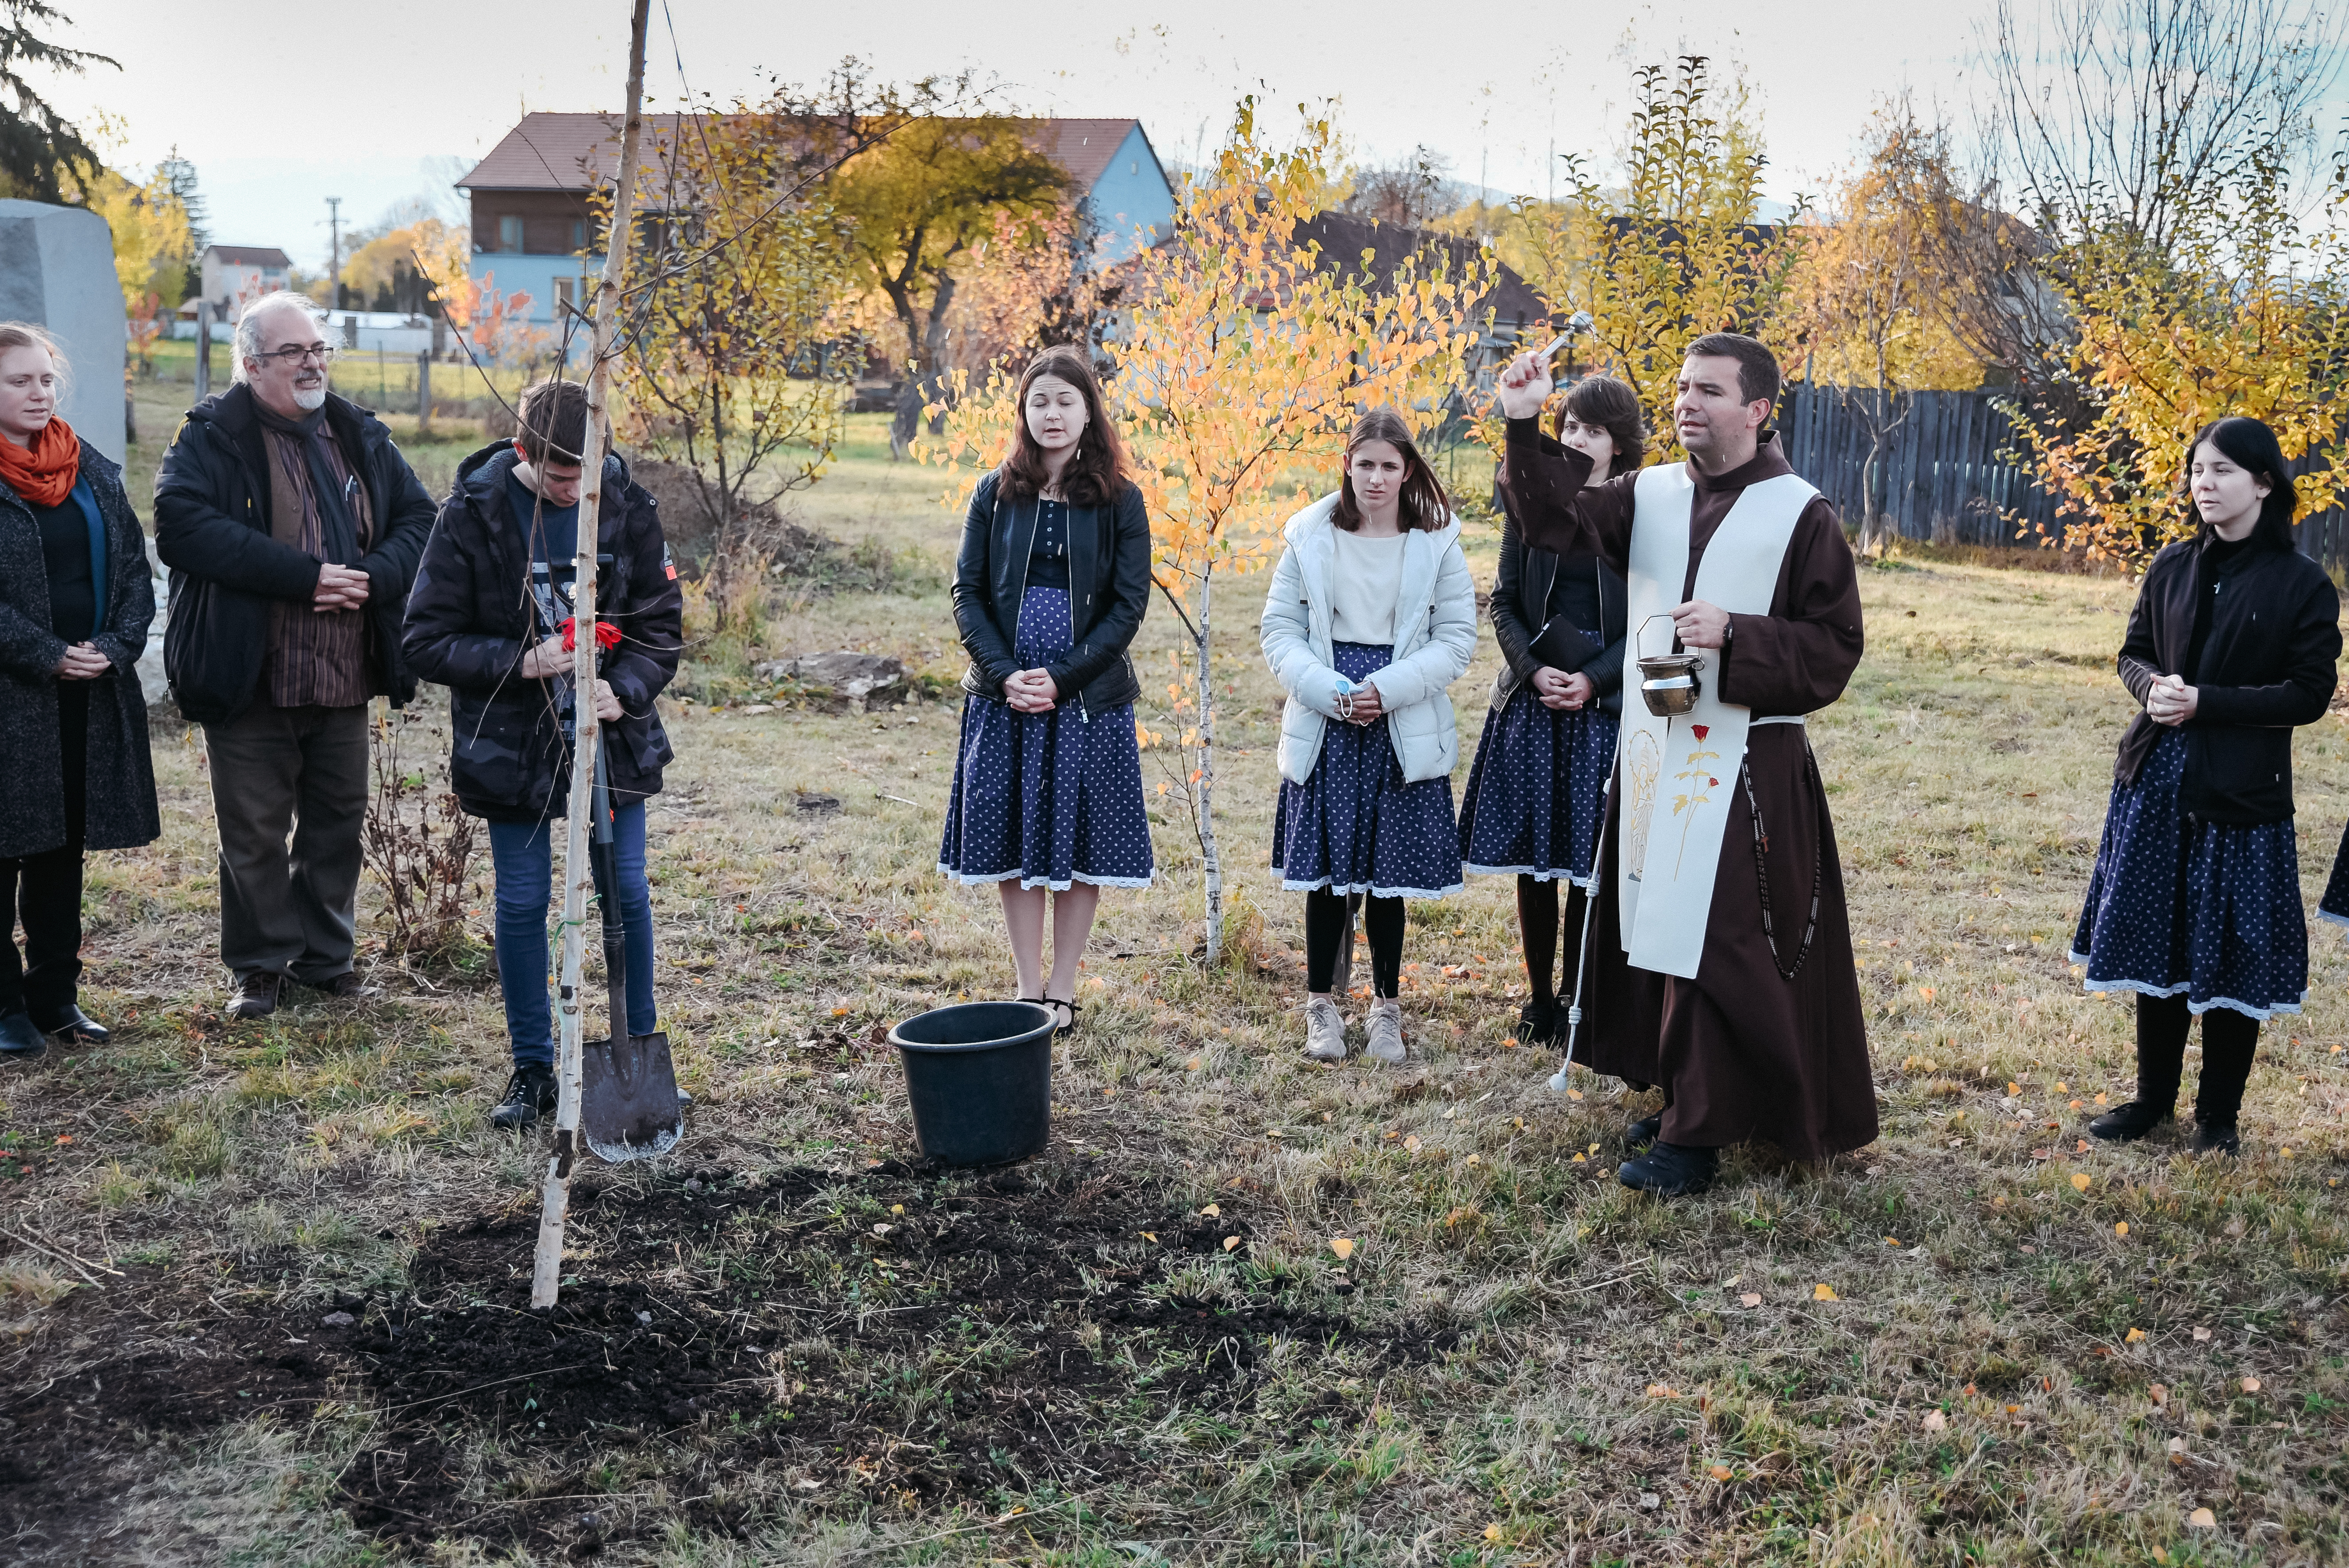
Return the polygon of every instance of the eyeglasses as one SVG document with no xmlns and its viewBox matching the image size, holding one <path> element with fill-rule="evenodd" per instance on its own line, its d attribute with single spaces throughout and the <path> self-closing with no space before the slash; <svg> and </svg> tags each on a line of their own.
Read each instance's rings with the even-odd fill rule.
<svg viewBox="0 0 2349 1568">
<path fill-rule="evenodd" d="M 315 345 L 307 347 L 289 345 L 278 350 L 254 356 L 258 358 L 275 360 L 291 368 L 313 358 L 322 366 L 331 364 L 336 354 L 336 347 L 325 345 Z"/>
</svg>

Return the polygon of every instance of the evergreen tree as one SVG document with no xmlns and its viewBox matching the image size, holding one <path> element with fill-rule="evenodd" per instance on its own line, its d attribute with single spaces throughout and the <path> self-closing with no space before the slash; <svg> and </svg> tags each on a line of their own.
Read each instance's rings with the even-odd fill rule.
<svg viewBox="0 0 2349 1568">
<path fill-rule="evenodd" d="M 0 0 L 0 194 L 57 203 L 63 200 L 60 174 L 95 178 L 102 164 L 79 130 L 39 95 L 23 73 L 26 67 L 36 67 L 79 75 L 93 62 L 119 68 L 119 63 L 107 57 L 58 45 L 34 35 L 34 24 L 70 25 L 69 19 L 42 0 Z"/>
</svg>

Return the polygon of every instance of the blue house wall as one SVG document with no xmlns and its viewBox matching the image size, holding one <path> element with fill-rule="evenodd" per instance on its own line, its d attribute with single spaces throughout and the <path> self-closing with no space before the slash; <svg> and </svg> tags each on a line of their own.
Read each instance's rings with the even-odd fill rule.
<svg viewBox="0 0 2349 1568">
<path fill-rule="evenodd" d="M 1133 127 L 1086 198 L 1087 211 L 1103 242 L 1101 255 L 1111 263 L 1133 255 L 1141 244 L 1152 243 L 1171 234 L 1176 206 L 1169 180 L 1138 122 Z"/>
</svg>

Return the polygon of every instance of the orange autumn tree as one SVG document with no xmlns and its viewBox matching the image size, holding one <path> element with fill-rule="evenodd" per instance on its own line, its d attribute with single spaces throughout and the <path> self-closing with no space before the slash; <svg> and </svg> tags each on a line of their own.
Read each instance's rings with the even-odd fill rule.
<svg viewBox="0 0 2349 1568">
<path fill-rule="evenodd" d="M 1107 346 L 1114 361 L 1109 406 L 1126 438 L 1153 527 L 1154 583 L 1185 627 L 1189 680 L 1167 686 L 1189 764 L 1183 781 L 1202 857 L 1208 962 L 1223 955 L 1226 887 L 1215 813 L 1216 710 L 1212 634 L 1219 584 L 1268 568 L 1278 557 L 1278 523 L 1312 497 L 1306 482 L 1334 484 L 1347 429 L 1361 411 L 1392 405 L 1425 433 L 1451 418 L 1469 381 L 1475 310 L 1492 287 L 1491 263 L 1481 258 L 1455 274 L 1439 252 L 1408 259 L 1386 276 L 1369 275 L 1367 262 L 1327 254 L 1299 234 L 1328 192 L 1337 136 L 1327 120 L 1309 120 L 1295 146 L 1274 149 L 1259 134 L 1255 100 L 1244 99 L 1213 165 L 1184 183 L 1173 237 L 1142 253 L 1122 275 L 1128 309 Z M 1018 366 L 1007 365 L 952 406 L 939 455 L 948 461 L 991 461 L 1012 427 Z"/>
</svg>

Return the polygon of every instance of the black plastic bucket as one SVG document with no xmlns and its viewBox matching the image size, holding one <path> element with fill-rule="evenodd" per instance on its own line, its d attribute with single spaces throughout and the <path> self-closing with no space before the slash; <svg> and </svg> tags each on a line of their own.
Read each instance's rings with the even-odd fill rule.
<svg viewBox="0 0 2349 1568">
<path fill-rule="evenodd" d="M 986 1002 L 957 1005 L 923 1013 L 895 1026 L 886 1037 L 902 1054 L 916 1140 L 923 1153 L 947 1165 L 981 1165 L 1022 1160 L 1044 1149 L 1050 1131 L 1051 1057 L 1056 1015 L 1045 1006 L 1025 1002 Z"/>
</svg>

